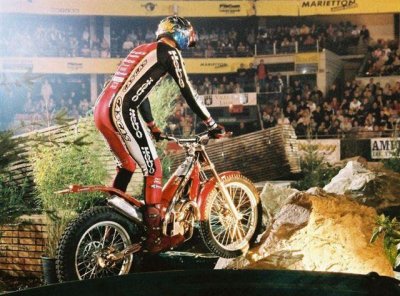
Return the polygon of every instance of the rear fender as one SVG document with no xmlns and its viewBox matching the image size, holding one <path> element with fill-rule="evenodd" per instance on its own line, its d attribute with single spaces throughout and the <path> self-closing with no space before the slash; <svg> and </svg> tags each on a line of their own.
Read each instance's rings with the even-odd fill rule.
<svg viewBox="0 0 400 296">
<path fill-rule="evenodd" d="M 144 203 L 130 195 L 122 191 L 115 188 L 101 185 L 82 185 L 72 184 L 74 185 L 70 185 L 68 189 L 65 189 L 54 193 L 59 194 L 79 193 L 84 192 L 105 192 L 110 194 L 111 195 L 116 195 L 122 198 L 128 202 L 138 207 L 140 207 L 144 205 Z"/>
<path fill-rule="evenodd" d="M 209 194 L 215 187 L 216 183 L 216 179 L 213 177 L 208 180 L 200 192 L 197 203 L 198 203 L 200 211 L 201 219 L 201 220 L 205 220 L 206 202 L 207 198 Z M 228 171 L 220 174 L 219 175 L 222 181 L 228 177 L 240 174 L 240 172 L 238 171 Z"/>
</svg>

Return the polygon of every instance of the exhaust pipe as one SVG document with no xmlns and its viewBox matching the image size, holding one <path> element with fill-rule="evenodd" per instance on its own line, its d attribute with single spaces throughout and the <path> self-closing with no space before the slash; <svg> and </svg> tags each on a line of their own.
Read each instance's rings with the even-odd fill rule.
<svg viewBox="0 0 400 296">
<path fill-rule="evenodd" d="M 135 221 L 134 222 L 139 224 L 143 224 L 143 216 L 139 209 L 135 206 L 127 202 L 127 201 L 120 197 L 116 196 L 113 197 L 109 199 L 108 200 L 108 204 L 122 214 L 131 220 Z"/>
</svg>

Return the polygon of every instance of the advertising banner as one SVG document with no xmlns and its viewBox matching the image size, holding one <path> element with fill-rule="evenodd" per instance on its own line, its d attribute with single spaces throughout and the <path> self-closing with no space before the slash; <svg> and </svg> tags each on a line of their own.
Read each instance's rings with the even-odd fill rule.
<svg viewBox="0 0 400 296">
<path fill-rule="evenodd" d="M 33 73 L 62 74 L 113 74 L 122 60 L 119 58 L 61 58 L 39 57 L 33 58 L 0 58 L 0 72 L 15 73 L 25 73 L 29 71 Z M 186 58 L 185 62 L 188 73 L 212 74 L 219 73 L 229 73 L 236 72 L 241 63 L 248 64 L 254 61 L 253 58 L 211 58 L 207 59 L 195 58 Z"/>
<path fill-rule="evenodd" d="M 0 13 L 21 13 L 40 14 L 63 15 L 96 15 L 119 16 L 164 16 L 176 14 L 182 16 L 203 17 L 246 16 L 255 15 L 253 1 L 160 1 L 124 0 L 113 1 L 109 0 L 70 0 L 66 1 L 48 0 L 36 0 L 32 1 L 24 0 L 14 0 L 12 1 L 2 1 L 0 8 Z"/>
<path fill-rule="evenodd" d="M 312 52 L 308 53 L 301 53 L 295 54 L 295 64 L 311 64 L 315 63 L 317 64 L 319 63 L 320 55 L 318 52 Z"/>
<path fill-rule="evenodd" d="M 300 156 L 304 155 L 306 152 L 309 145 L 316 145 L 320 155 L 323 155 L 326 161 L 332 164 L 337 162 L 340 161 L 340 140 L 338 139 L 317 139 L 313 140 L 297 140 L 299 152 Z"/>
<path fill-rule="evenodd" d="M 370 0 L 300 0 L 298 5 L 299 5 L 299 16 L 314 15 L 357 14 L 389 13 L 396 13 L 400 12 L 400 1 L 398 0 L 372 1 Z"/>
<path fill-rule="evenodd" d="M 39 57 L 37 58 L 0 58 L 0 73 L 24 73 L 29 72 L 41 74 L 103 74 L 114 73 L 122 59 L 88 58 L 57 58 Z"/>
<path fill-rule="evenodd" d="M 371 158 L 374 159 L 385 159 L 392 158 L 393 156 L 400 144 L 400 139 L 386 138 L 372 138 L 371 141 Z"/>
<path fill-rule="evenodd" d="M 299 16 L 298 5 L 298 0 L 263 0 L 261 1 L 255 1 L 256 13 L 257 16 Z"/>
<path fill-rule="evenodd" d="M 256 105 L 257 103 L 257 93 L 237 93 L 233 94 L 216 94 L 199 96 L 205 106 L 210 107 L 228 107 L 232 105 L 245 105 L 243 106 Z"/>
<path fill-rule="evenodd" d="M 163 16 L 176 14 L 181 16 L 194 17 L 217 17 L 250 16 L 254 15 L 261 16 L 289 16 L 322 15 L 349 14 L 400 13 L 400 0 L 394 0 L 377 1 L 367 0 L 256 0 L 230 1 L 226 0 L 216 1 L 212 0 L 206 1 L 173 1 L 157 0 L 153 1 L 133 0 L 70 0 L 66 1 L 56 0 L 15 0 L 9 1 L 3 0 L 0 6 L 0 13 L 17 13 L 63 15 L 96 15 L 119 16 Z"/>
<path fill-rule="evenodd" d="M 251 58 L 210 58 L 206 59 L 200 58 L 186 58 L 185 60 L 186 68 L 189 73 L 199 73 L 197 74 L 212 73 L 216 74 L 219 73 L 229 73 L 236 72 L 239 67 L 241 63 L 247 65 L 252 62 L 254 62 L 254 58 L 250 57 Z"/>
</svg>

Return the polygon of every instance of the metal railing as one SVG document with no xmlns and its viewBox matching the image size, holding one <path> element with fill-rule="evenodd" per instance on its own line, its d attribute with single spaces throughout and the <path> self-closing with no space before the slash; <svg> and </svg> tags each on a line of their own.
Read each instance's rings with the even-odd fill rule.
<svg viewBox="0 0 400 296">
<path fill-rule="evenodd" d="M 388 138 L 397 137 L 398 133 L 398 130 L 393 129 L 381 131 L 371 131 L 365 130 L 361 127 L 360 126 L 360 130 L 356 131 L 344 132 L 333 134 L 317 134 L 301 135 L 297 135 L 298 140 L 299 139 L 360 139 L 381 138 L 390 137 Z"/>
</svg>

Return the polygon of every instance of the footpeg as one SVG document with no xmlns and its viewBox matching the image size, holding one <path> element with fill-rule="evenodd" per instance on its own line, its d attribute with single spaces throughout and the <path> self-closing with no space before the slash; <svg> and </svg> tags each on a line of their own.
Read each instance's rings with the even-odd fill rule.
<svg viewBox="0 0 400 296">
<path fill-rule="evenodd" d="M 127 247 L 123 250 L 117 253 L 108 255 L 106 260 L 117 261 L 121 260 L 125 257 L 138 252 L 142 249 L 142 244 L 140 243 L 135 243 L 137 244 L 133 244 Z"/>
</svg>

